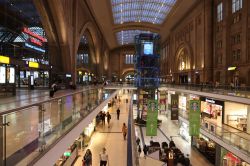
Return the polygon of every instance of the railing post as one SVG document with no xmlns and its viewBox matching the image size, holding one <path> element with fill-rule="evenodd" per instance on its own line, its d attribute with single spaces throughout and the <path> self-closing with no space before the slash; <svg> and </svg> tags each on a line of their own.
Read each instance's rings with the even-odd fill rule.
<svg viewBox="0 0 250 166">
<path fill-rule="evenodd" d="M 5 154 L 4 156 L 5 152 L 3 151 L 5 151 L 4 142 L 4 136 L 5 138 L 4 131 L 5 126 L 4 123 L 5 125 L 4 121 L 3 116 L 0 116 L 0 148 L 1 146 L 0 151 L 0 166 L 2 166 L 6 165 L 5 161 L 6 162 Z"/>
<path fill-rule="evenodd" d="M 38 114 L 39 123 L 38 128 L 39 132 L 39 136 L 38 141 L 39 139 L 39 146 L 38 144 L 39 148 L 39 152 L 40 150 L 41 152 L 45 149 L 46 143 L 46 141 L 44 139 L 44 115 L 45 109 L 43 104 L 42 104 L 38 106 L 39 108 L 39 116 Z"/>
</svg>

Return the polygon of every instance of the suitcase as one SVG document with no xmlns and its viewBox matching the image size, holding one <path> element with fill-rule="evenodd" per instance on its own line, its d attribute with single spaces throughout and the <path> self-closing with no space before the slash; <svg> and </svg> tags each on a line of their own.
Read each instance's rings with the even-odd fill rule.
<svg viewBox="0 0 250 166">
<path fill-rule="evenodd" d="M 50 97 L 53 97 L 54 95 L 54 91 L 52 90 L 50 90 Z"/>
</svg>

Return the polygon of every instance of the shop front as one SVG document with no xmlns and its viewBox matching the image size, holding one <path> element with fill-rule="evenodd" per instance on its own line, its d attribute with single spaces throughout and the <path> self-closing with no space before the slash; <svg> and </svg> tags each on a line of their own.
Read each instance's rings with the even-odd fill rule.
<svg viewBox="0 0 250 166">
<path fill-rule="evenodd" d="M 166 106 L 167 102 L 167 98 L 166 91 L 162 90 L 162 92 L 161 90 L 159 94 L 158 92 L 159 96 L 159 109 L 161 115 L 162 113 L 165 114 L 166 112 L 167 104 Z"/>
<path fill-rule="evenodd" d="M 28 87 L 29 83 L 29 80 L 30 76 L 33 76 L 34 80 L 34 86 L 39 87 L 49 87 L 49 73 L 48 71 L 44 71 L 32 70 L 28 69 L 30 70 L 21 70 L 19 71 L 19 75 L 16 75 L 16 79 L 19 80 L 18 85 L 20 87 Z"/>
<path fill-rule="evenodd" d="M 248 120 L 248 117 L 250 117 L 250 110 L 248 105 L 232 102 L 225 102 L 224 119 L 224 124 L 228 125 L 242 131 L 250 133 L 250 127 L 248 124 L 250 120 Z"/>
<path fill-rule="evenodd" d="M 191 142 L 191 136 L 189 134 L 189 125 L 179 119 L 180 130 L 179 131 L 180 136 L 189 143 Z"/>
<path fill-rule="evenodd" d="M 79 151 L 83 151 L 85 147 L 86 147 L 89 145 L 90 141 L 92 135 L 95 130 L 96 123 L 96 119 L 94 119 L 83 131 L 80 135 L 74 142 L 63 154 L 58 160 L 55 164 L 55 166 L 61 166 L 66 165 L 64 166 L 73 165 L 75 160 L 77 159 L 79 152 Z"/>
<path fill-rule="evenodd" d="M 1 92 L 5 92 L 6 93 L 8 92 L 13 94 L 14 96 L 15 92 L 15 67 L 14 65 L 10 65 L 10 58 L 5 56 L 0 56 L 0 87 Z"/>
<path fill-rule="evenodd" d="M 202 97 L 200 97 L 201 103 L 201 108 L 202 118 L 207 118 L 207 120 L 211 121 L 216 124 L 222 124 L 222 114 L 224 110 L 224 101 L 215 100 L 210 98 Z"/>
<path fill-rule="evenodd" d="M 205 157 L 213 164 L 215 164 L 216 158 L 216 143 L 210 139 L 205 136 L 201 134 L 198 137 L 194 136 L 192 138 L 192 146 L 198 149 L 199 152 L 205 156 L 203 157 Z"/>
<path fill-rule="evenodd" d="M 221 155 L 220 166 L 250 166 L 250 164 L 237 157 L 237 156 L 230 152 L 225 149 L 226 148 L 221 147 Z"/>
</svg>

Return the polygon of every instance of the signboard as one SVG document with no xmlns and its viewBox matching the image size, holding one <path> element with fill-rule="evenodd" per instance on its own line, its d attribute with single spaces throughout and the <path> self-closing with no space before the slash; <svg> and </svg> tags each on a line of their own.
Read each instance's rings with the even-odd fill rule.
<svg viewBox="0 0 250 166">
<path fill-rule="evenodd" d="M 0 83 L 6 83 L 6 68 L 4 66 L 0 66 Z"/>
<path fill-rule="evenodd" d="M 200 101 L 198 100 L 190 100 L 189 105 L 189 111 L 190 109 L 189 116 L 189 135 L 192 136 L 199 136 L 200 130 Z"/>
<path fill-rule="evenodd" d="M 39 64 L 36 62 L 29 62 L 29 67 L 35 68 L 39 68 Z"/>
<path fill-rule="evenodd" d="M 176 94 L 171 94 L 171 120 L 178 120 L 178 95 Z"/>
<path fill-rule="evenodd" d="M 147 106 L 148 106 L 147 114 L 146 131 L 146 136 L 156 136 L 157 134 L 157 126 L 158 110 L 158 101 L 156 100 L 148 100 Z"/>
<path fill-rule="evenodd" d="M 0 56 L 0 63 L 7 64 L 11 63 L 10 62 L 10 58 L 5 56 Z"/>
<path fill-rule="evenodd" d="M 10 83 L 15 83 L 15 68 L 13 67 L 8 67 L 7 70 L 7 82 Z"/>
</svg>

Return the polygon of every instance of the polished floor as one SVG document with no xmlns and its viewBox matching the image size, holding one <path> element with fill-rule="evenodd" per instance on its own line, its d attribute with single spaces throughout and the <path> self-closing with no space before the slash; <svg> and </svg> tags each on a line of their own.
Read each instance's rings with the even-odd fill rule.
<svg viewBox="0 0 250 166">
<path fill-rule="evenodd" d="M 122 131 L 122 127 L 123 123 L 128 123 L 128 113 L 129 105 L 124 101 L 128 98 L 130 101 L 130 98 L 128 94 L 121 96 L 121 102 L 120 107 L 119 104 L 118 104 L 109 109 L 110 114 L 111 112 L 111 117 L 110 128 L 108 128 L 107 121 L 105 125 L 106 126 L 97 126 L 96 131 L 92 136 L 91 139 L 90 144 L 87 148 L 91 149 L 92 155 L 92 165 L 95 166 L 99 165 L 99 153 L 101 153 L 103 147 L 107 148 L 107 153 L 109 157 L 108 165 L 111 166 L 126 166 L 127 164 L 127 140 L 123 139 Z M 74 165 L 77 166 L 81 166 L 82 164 L 82 159 L 86 149 L 84 151 L 80 151 L 80 155 Z M 118 105 L 120 109 L 120 111 L 121 111 L 119 120 L 117 120 L 117 116 L 116 112 Z"/>
</svg>

